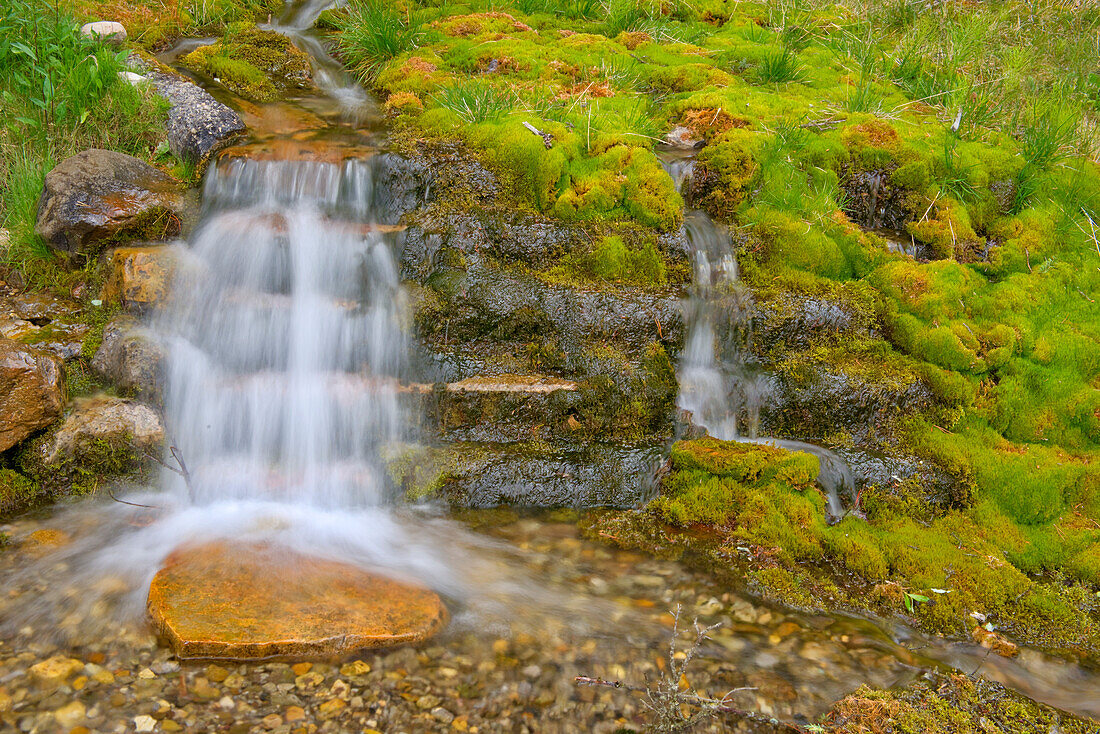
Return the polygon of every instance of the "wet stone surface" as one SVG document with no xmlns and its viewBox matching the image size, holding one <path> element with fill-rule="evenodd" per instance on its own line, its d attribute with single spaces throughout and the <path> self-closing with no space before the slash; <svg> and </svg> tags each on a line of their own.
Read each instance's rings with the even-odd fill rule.
<svg viewBox="0 0 1100 734">
<path fill-rule="evenodd" d="M 857 625 L 826 617 L 805 618 L 762 605 L 692 573 L 679 564 L 655 560 L 581 540 L 572 525 L 526 519 L 497 525 L 491 534 L 508 545 L 515 573 L 532 575 L 578 606 L 571 616 L 516 600 L 513 607 L 494 619 L 458 610 L 448 629 L 427 643 L 364 654 L 356 659 L 310 663 L 264 662 L 250 664 L 179 662 L 143 624 L 127 624 L 109 595 L 62 620 L 21 620 L 0 639 L 0 730 L 48 732 L 80 726 L 87 732 L 156 731 L 217 731 L 329 732 L 371 730 L 394 732 L 612 732 L 622 727 L 638 729 L 644 721 L 639 698 L 623 691 L 575 686 L 574 676 L 588 675 L 640 684 L 667 669 L 666 651 L 672 620 L 668 610 L 682 604 L 685 618 L 722 625 L 687 672 L 692 687 L 716 696 L 741 685 L 756 689 L 737 694 L 737 705 L 789 720 L 815 717 L 861 682 L 879 686 L 906 681 L 910 674 L 886 640 Z M 44 524 L 23 520 L 1 529 L 13 539 L 13 547 L 0 556 L 0 573 L 8 579 L 46 552 L 29 537 Z M 65 578 L 65 569 L 54 568 L 21 580 L 0 602 L 0 617 L 11 623 L 21 598 Z M 45 634 L 50 628 L 74 630 L 88 623 L 100 632 L 58 644 Z M 730 720 L 716 720 L 702 731 L 759 731 Z M 87 592 L 69 578 L 72 596 Z"/>
</svg>

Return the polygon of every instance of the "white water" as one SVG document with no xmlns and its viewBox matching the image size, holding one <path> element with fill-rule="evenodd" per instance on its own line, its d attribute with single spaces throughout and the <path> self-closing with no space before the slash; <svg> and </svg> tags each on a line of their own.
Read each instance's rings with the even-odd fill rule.
<svg viewBox="0 0 1100 734">
<path fill-rule="evenodd" d="M 161 324 L 170 347 L 166 411 L 169 433 L 191 472 L 191 495 L 198 504 L 229 500 L 278 500 L 331 508 L 378 504 L 384 477 L 377 454 L 381 444 L 400 439 L 406 422 L 393 387 L 409 351 L 403 330 L 404 300 L 393 255 L 381 237 L 368 229 L 372 196 L 371 166 L 363 162 L 334 163 L 233 160 L 217 164 L 208 174 L 204 192 L 205 213 Z M 166 478 L 182 491 L 183 479 L 169 473 Z"/>
<path fill-rule="evenodd" d="M 835 519 L 845 514 L 840 494 L 853 492 L 855 484 L 851 470 L 836 453 L 817 445 L 799 441 L 759 436 L 760 410 L 769 396 L 769 384 L 765 375 L 748 363 L 752 342 L 752 294 L 740 281 L 732 237 L 726 227 L 714 222 L 705 212 L 689 210 L 685 212 L 685 230 L 694 260 L 694 286 L 686 304 L 688 333 L 681 361 L 679 407 L 691 413 L 694 424 L 704 428 L 711 436 L 724 440 L 766 443 L 789 450 L 809 453 L 817 457 L 821 467 L 817 482 L 825 491 L 829 515 Z M 691 180 L 692 161 L 681 158 L 666 162 L 666 168 L 680 189 Z"/>
</svg>

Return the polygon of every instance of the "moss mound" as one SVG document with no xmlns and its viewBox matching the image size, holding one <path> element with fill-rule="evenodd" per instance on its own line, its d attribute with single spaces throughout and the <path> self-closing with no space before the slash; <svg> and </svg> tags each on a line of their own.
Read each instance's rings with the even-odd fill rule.
<svg viewBox="0 0 1100 734">
<path fill-rule="evenodd" d="M 203 46 L 179 59 L 184 66 L 212 77 L 235 93 L 248 99 L 263 102 L 273 101 L 288 89 L 309 87 L 312 73 L 308 55 L 296 48 L 287 37 L 272 31 L 262 30 L 250 25 L 232 24 L 224 37 L 213 45 Z"/>
</svg>

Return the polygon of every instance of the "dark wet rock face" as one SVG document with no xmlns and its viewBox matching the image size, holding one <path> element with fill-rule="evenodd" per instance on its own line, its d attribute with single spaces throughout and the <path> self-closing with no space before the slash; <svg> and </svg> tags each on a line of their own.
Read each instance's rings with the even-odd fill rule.
<svg viewBox="0 0 1100 734">
<path fill-rule="evenodd" d="M 405 215 L 426 203 L 431 198 L 434 172 L 424 160 L 412 159 L 390 153 L 383 153 L 371 159 L 376 179 L 373 195 L 374 199 L 373 205 L 380 222 L 387 224 L 395 224 Z"/>
<path fill-rule="evenodd" d="M 59 359 L 45 351 L 0 337 L 0 452 L 6 451 L 54 421 L 61 413 L 65 398 L 63 367 Z"/>
<path fill-rule="evenodd" d="M 155 340 L 150 332 L 142 327 L 137 320 L 129 316 L 119 316 L 106 325 L 102 341 L 92 360 L 92 369 L 98 376 L 126 393 L 133 394 L 154 402 L 161 401 L 164 381 L 164 350 Z"/>
<path fill-rule="evenodd" d="M 137 237 L 153 240 L 163 239 L 179 233 L 182 198 L 175 179 L 134 157 L 110 151 L 91 149 L 66 159 L 46 175 L 44 189 L 39 202 L 35 232 L 54 249 L 72 256 L 86 257 L 97 253 L 106 243 Z"/>
<path fill-rule="evenodd" d="M 934 399 L 929 387 L 919 380 L 892 386 L 861 380 L 855 376 L 822 367 L 802 374 L 780 375 L 773 380 L 770 399 L 761 408 L 761 420 L 764 433 L 772 435 L 822 437 L 844 430 L 856 442 L 874 444 L 878 436 L 889 435 L 892 424 L 898 417 L 928 408 Z"/>
<path fill-rule="evenodd" d="M 512 442 L 457 442 L 435 447 L 406 447 L 392 453 L 389 472 L 397 485 L 409 499 L 443 498 L 454 507 L 482 508 L 503 505 L 521 507 L 632 507 L 650 496 L 655 488 L 655 478 L 665 458 L 665 446 L 662 442 L 618 443 L 561 441 L 516 441 Z"/>
<path fill-rule="evenodd" d="M 915 215 L 908 201 L 911 195 L 908 191 L 891 183 L 891 170 L 882 169 L 873 171 L 863 171 L 850 174 L 842 184 L 845 194 L 845 210 L 854 222 L 866 229 L 880 229 L 905 230 L 907 223 L 919 217 L 919 211 Z"/>
<path fill-rule="evenodd" d="M 246 127 L 240 116 L 230 108 L 214 99 L 210 94 L 184 77 L 156 69 L 141 59 L 132 55 L 127 62 L 146 76 L 153 84 L 158 93 L 170 103 L 167 126 L 168 141 L 171 152 L 181 159 L 199 164 L 201 170 L 214 154 L 244 136 Z"/>
</svg>

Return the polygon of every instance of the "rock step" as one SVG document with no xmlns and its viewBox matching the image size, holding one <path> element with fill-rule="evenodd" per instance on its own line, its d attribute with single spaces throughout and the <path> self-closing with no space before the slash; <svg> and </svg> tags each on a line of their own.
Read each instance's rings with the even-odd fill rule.
<svg viewBox="0 0 1100 734">
<path fill-rule="evenodd" d="M 349 654 L 361 649 L 414 643 L 431 637 L 447 623 L 447 609 L 438 595 L 426 588 L 365 571 L 357 567 L 304 555 L 275 545 L 219 542 L 174 551 L 150 584 L 147 608 L 155 628 L 181 659 L 210 658 L 238 660 L 333 657 Z"/>
</svg>

